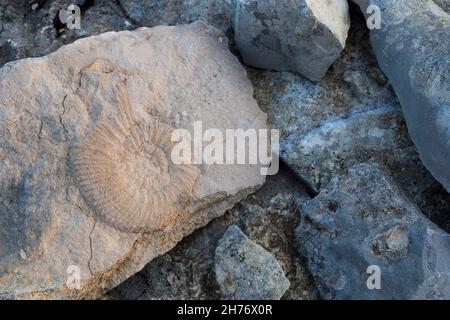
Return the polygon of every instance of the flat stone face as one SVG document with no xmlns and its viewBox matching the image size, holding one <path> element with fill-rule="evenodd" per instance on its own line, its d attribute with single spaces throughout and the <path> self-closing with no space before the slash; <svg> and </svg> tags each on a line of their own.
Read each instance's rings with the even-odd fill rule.
<svg viewBox="0 0 450 320">
<path fill-rule="evenodd" d="M 255 67 L 272 70 L 297 72 L 312 80 L 320 80 L 344 47 L 350 23 L 347 2 L 342 0 L 334 1 L 323 0 L 319 1 L 307 1 L 303 0 L 285 1 L 233 0 L 232 5 L 232 12 L 231 17 L 235 34 L 236 45 L 246 64 Z"/>
<path fill-rule="evenodd" d="M 275 45 L 275 56 L 297 32 L 311 44 L 324 40 L 343 49 L 321 80 L 313 83 L 290 67 L 290 73 L 247 68 L 259 105 L 268 115 L 268 125 L 281 131 L 281 166 L 279 174 L 268 177 L 263 187 L 249 197 L 245 196 L 258 187 L 252 182 L 235 181 L 223 186 L 236 176 L 245 178 L 242 172 L 206 172 L 204 166 L 173 167 L 165 154 L 173 146 L 165 133 L 172 128 L 185 126 L 183 107 L 196 104 L 195 113 L 206 112 L 222 120 L 251 106 L 237 98 L 239 109 L 226 103 L 240 90 L 251 92 L 234 70 L 234 59 L 211 57 L 226 46 L 225 37 L 212 35 L 211 43 L 189 36 L 187 45 L 171 32 L 158 33 L 157 40 L 125 33 L 87 39 L 64 48 L 50 57 L 15 62 L 0 73 L 0 118 L 0 298 L 223 299 L 215 274 L 215 251 L 229 226 L 237 225 L 245 235 L 228 237 L 247 248 L 257 244 L 268 252 L 253 255 L 254 262 L 269 252 L 278 263 L 290 284 L 282 299 L 319 299 L 315 281 L 323 298 L 384 299 L 388 297 L 447 298 L 449 237 L 415 214 L 414 203 L 424 215 L 450 233 L 450 195 L 425 168 L 407 130 L 403 110 L 390 84 L 411 84 L 404 92 L 425 93 L 426 99 L 439 96 L 448 66 L 438 59 L 449 55 L 435 42 L 442 41 L 445 49 L 448 30 L 435 25 L 449 9 L 449 0 L 392 0 L 367 0 L 349 1 L 353 24 L 346 40 L 347 2 L 331 0 L 255 1 L 280 10 L 252 11 L 258 18 L 249 13 L 250 31 L 264 29 L 257 45 Z M 157 26 L 185 24 L 200 19 L 233 37 L 231 17 L 235 17 L 236 0 L 95 0 L 54 0 L 50 1 L 0 0 L 0 68 L 9 61 L 46 55 L 78 39 L 106 32 Z M 373 30 L 372 39 L 378 33 L 384 40 L 373 56 L 365 20 L 354 2 L 358 2 L 363 10 L 371 3 L 382 7 L 382 30 Z M 56 18 L 71 2 L 82 8 L 81 29 L 71 30 Z M 367 289 L 368 267 L 380 266 L 381 291 Z M 234 272 L 248 266 L 225 250 L 221 255 L 237 266 L 227 273 L 242 281 Z M 417 113 L 419 134 L 424 120 L 434 122 L 437 116 L 429 111 Z M 305 11 L 288 13 L 282 6 L 301 3 Z M 321 220 L 294 233 L 301 219 Z M 212 81 L 225 70 L 227 83 L 239 83 L 236 87 Z M 423 125 L 424 130 L 445 127 L 449 119 L 440 116 L 444 125 Z M 82 290 L 68 290 L 80 274 Z M 393 68 L 388 78 L 379 70 L 377 58 L 382 68 Z M 414 67 L 407 54 L 423 58 Z M 447 172 L 448 160 L 439 166 L 439 175 Z M 230 291 L 239 281 L 219 284 Z M 267 16 L 282 13 L 282 24 Z M 271 290 L 278 285 L 268 282 L 259 287 Z M 208 174 L 211 183 L 198 184 Z M 196 74 L 212 79 L 201 83 Z M 255 278 L 253 272 L 247 272 L 244 280 Z M 307 21 L 292 30 L 296 20 Z M 259 46 L 253 60 L 261 59 Z M 440 155 L 433 146 L 429 155 Z M 244 26 L 238 36 L 247 36 Z M 382 61 L 385 52 L 391 61 Z M 336 53 L 331 47 L 322 52 Z M 396 74 L 409 74 L 399 80 Z"/>
<path fill-rule="evenodd" d="M 346 41 L 350 23 L 349 18 L 348 5 L 345 1 L 325 0 L 306 0 L 304 1 L 313 15 L 317 21 L 321 23 L 330 30 L 333 34 L 339 41 L 344 48 Z"/>
<path fill-rule="evenodd" d="M 373 30 L 371 34 L 372 44 L 380 66 L 389 79 L 399 99 L 408 128 L 409 134 L 417 147 L 422 161 L 435 178 L 449 191 L 450 187 L 450 172 L 449 168 L 450 150 L 450 59 L 450 16 L 431 1 L 395 1 L 373 0 L 371 1 L 357 1 L 364 12 L 367 5 L 372 4 L 378 5 L 382 11 L 388 13 L 383 19 L 384 23 L 380 30 Z"/>
<path fill-rule="evenodd" d="M 370 165 L 362 164 L 350 168 L 347 174 L 334 178 L 327 187 L 319 195 L 302 206 L 302 219 L 297 231 L 300 252 L 306 259 L 310 270 L 316 281 L 321 297 L 325 299 L 448 299 L 450 295 L 450 281 L 448 277 L 450 270 L 450 236 L 424 217 L 418 208 L 409 201 L 392 181 L 379 169 Z M 373 289 L 372 285 L 376 285 L 374 268 L 379 270 L 380 289 Z"/>
<path fill-rule="evenodd" d="M 265 128 L 266 116 L 258 107 L 252 96 L 252 87 L 238 61 L 228 50 L 226 40 L 217 30 L 199 23 L 176 27 L 141 28 L 133 32 L 108 33 L 78 41 L 42 58 L 20 60 L 5 65 L 0 71 L 0 254 L 0 298 L 17 298 L 95 297 L 121 282 L 142 268 L 148 261 L 170 249 L 186 235 L 221 214 L 264 182 L 258 165 L 175 165 L 171 160 L 172 141 L 169 134 L 175 129 L 182 128 L 192 132 L 194 121 L 202 121 L 203 128 L 232 129 Z M 81 290 L 70 290 L 65 283 L 73 273 L 76 269 L 81 278 Z"/>
<path fill-rule="evenodd" d="M 262 300 L 263 299 L 280 299 L 289 287 L 290 283 L 286 278 L 282 269 L 278 262 L 272 255 L 259 245 L 248 239 L 244 233 L 236 226 L 232 225 L 228 229 L 220 241 L 215 253 L 215 270 L 216 278 L 222 293 L 222 298 L 227 299 Z"/>
</svg>

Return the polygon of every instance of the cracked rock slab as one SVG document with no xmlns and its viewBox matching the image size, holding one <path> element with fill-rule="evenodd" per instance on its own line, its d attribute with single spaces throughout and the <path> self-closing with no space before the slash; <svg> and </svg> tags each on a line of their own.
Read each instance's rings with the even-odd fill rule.
<svg viewBox="0 0 450 320">
<path fill-rule="evenodd" d="M 258 68 L 270 70 L 297 72 L 314 81 L 320 80 L 345 46 L 350 23 L 347 0 L 306 0 L 284 1 L 248 0 L 232 0 L 232 13 L 231 17 L 235 35 L 236 45 L 246 64 Z"/>
<path fill-rule="evenodd" d="M 380 30 L 371 30 L 371 42 L 381 68 L 388 77 L 399 99 L 408 128 L 409 133 L 419 152 L 421 159 L 426 167 L 445 188 L 450 192 L 450 172 L 449 168 L 450 148 L 450 16 L 433 2 L 426 0 L 403 0 L 399 1 L 379 0 L 356 0 L 364 13 L 368 5 L 376 5 L 382 10 L 382 25 Z"/>
<path fill-rule="evenodd" d="M 302 219 L 297 231 L 300 253 L 306 258 L 308 266 L 316 282 L 321 297 L 325 299 L 450 299 L 450 236 L 427 219 L 413 203 L 409 201 L 385 173 L 376 167 L 368 164 L 362 164 L 350 168 L 347 174 L 335 177 L 319 195 L 302 206 Z M 366 283 L 373 284 L 371 277 L 373 266 L 379 268 L 380 284 L 379 289 L 374 289 Z"/>
<path fill-rule="evenodd" d="M 234 166 L 192 165 L 188 168 L 174 168 L 170 158 L 168 131 L 179 127 L 192 131 L 193 121 L 202 121 L 204 128 L 231 129 L 266 128 L 266 116 L 259 108 L 252 95 L 252 86 L 239 62 L 229 51 L 223 35 L 216 29 L 200 23 L 175 27 L 142 28 L 132 32 L 112 32 L 76 41 L 45 57 L 20 60 L 6 64 L 0 72 L 0 298 L 95 298 L 114 287 L 141 269 L 147 262 L 169 250 L 184 237 L 223 213 L 241 199 L 261 186 L 265 180 L 257 166 L 238 165 Z M 74 276 L 79 278 L 81 289 L 74 289 L 71 284 Z"/>
<path fill-rule="evenodd" d="M 380 70 L 370 45 L 365 19 L 352 10 L 352 25 L 346 47 L 324 78 L 318 83 L 314 83 L 296 74 L 285 72 L 273 72 L 250 69 L 249 74 L 255 89 L 255 96 L 262 109 L 267 112 L 270 126 L 280 129 L 280 154 L 282 159 L 317 192 L 327 185 L 333 176 L 345 173 L 353 165 L 366 162 L 382 165 L 410 197 L 416 197 L 429 174 L 422 164 L 413 143 L 409 138 L 399 103 L 386 78 Z"/>
<path fill-rule="evenodd" d="M 215 272 L 217 281 L 224 299 L 245 300 L 280 299 L 289 287 L 290 283 L 285 276 L 283 270 L 277 260 L 268 252 L 263 248 L 251 240 L 236 226 L 232 224 L 225 233 L 216 249 L 215 258 Z"/>
<path fill-rule="evenodd" d="M 448 13 L 450 13 L 450 0 L 432 0 Z"/>
</svg>

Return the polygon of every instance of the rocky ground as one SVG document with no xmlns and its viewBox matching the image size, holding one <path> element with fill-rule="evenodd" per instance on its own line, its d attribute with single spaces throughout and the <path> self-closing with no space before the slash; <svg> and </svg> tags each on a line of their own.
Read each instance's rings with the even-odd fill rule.
<svg viewBox="0 0 450 320">
<path fill-rule="evenodd" d="M 268 178 L 266 184 L 258 191 L 226 213 L 223 217 L 216 219 L 207 226 L 187 237 L 173 250 L 151 262 L 139 273 L 109 293 L 108 298 L 133 299 L 214 299 L 221 298 L 220 290 L 215 277 L 215 252 L 220 240 L 229 226 L 236 225 L 252 240 L 267 250 L 277 259 L 290 283 L 289 287 L 284 295 L 285 299 L 313 299 L 318 298 L 317 290 L 304 263 L 297 253 L 297 243 L 295 239 L 295 227 L 299 222 L 299 214 L 298 203 L 309 198 L 307 191 L 303 188 L 301 183 L 295 178 L 290 170 L 283 167 L 279 174 Z"/>
<path fill-rule="evenodd" d="M 310 299 L 448 298 L 450 287 L 446 279 L 450 243 L 445 232 L 450 232 L 450 195 L 423 165 L 416 147 L 409 135 L 401 105 L 392 85 L 392 80 L 380 69 L 370 41 L 365 19 L 359 7 L 351 1 L 349 34 L 343 52 L 339 42 L 327 42 L 336 59 L 322 80 L 313 82 L 328 62 L 305 72 L 307 77 L 288 71 L 269 71 L 246 65 L 247 74 L 253 86 L 255 99 L 262 110 L 267 113 L 269 127 L 281 129 L 281 169 L 277 175 L 268 177 L 263 187 L 208 224 L 186 237 L 172 249 L 154 259 L 136 274 L 102 297 L 106 299 L 182 299 L 259 298 Z M 242 44 L 234 41 L 236 21 L 230 8 L 233 1 L 210 0 L 160 1 L 119 0 L 115 1 L 16 1 L 0 0 L 0 66 L 17 59 L 43 56 L 79 39 L 108 31 L 129 30 L 144 26 L 185 24 L 201 18 L 221 30 L 229 37 L 231 49 L 244 64 L 252 57 L 252 51 L 242 56 Z M 68 30 L 57 19 L 58 11 L 73 2 L 81 6 L 82 24 L 80 30 Z M 383 277 L 389 287 L 382 291 L 370 291 L 365 287 L 366 269 L 368 265 L 381 265 Z M 278 279 L 266 282 L 245 287 L 245 279 L 266 279 Z M 303 62 L 293 59 L 294 71 L 304 70 Z M 440 0 L 439 5 L 448 10 L 447 2 Z"/>
</svg>

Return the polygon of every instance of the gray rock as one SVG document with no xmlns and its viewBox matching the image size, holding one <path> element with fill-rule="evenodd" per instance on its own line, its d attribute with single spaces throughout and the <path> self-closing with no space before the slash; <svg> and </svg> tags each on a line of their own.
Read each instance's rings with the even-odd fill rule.
<svg viewBox="0 0 450 320">
<path fill-rule="evenodd" d="M 425 0 L 402 0 L 398 1 L 382 0 L 356 0 L 364 13 L 368 5 L 377 5 L 382 11 L 382 25 L 380 30 L 371 30 L 371 41 L 380 66 L 390 80 L 401 103 L 410 136 L 416 145 L 424 164 L 437 180 L 443 184 L 446 189 L 450 192 L 450 172 L 449 168 L 450 150 L 450 16 L 431 1 Z"/>
<path fill-rule="evenodd" d="M 374 102 L 370 106 L 374 109 L 367 109 L 362 105 L 355 105 L 351 113 L 345 118 L 332 119 L 323 123 L 318 127 L 303 135 L 293 134 L 283 142 L 291 147 L 282 151 L 282 157 L 292 163 L 294 168 L 318 191 L 325 186 L 336 173 L 345 171 L 350 166 L 366 161 L 374 163 L 380 163 L 391 170 L 393 176 L 409 191 L 414 191 L 417 187 L 416 182 L 424 178 L 424 173 L 420 165 L 416 150 L 412 145 L 405 131 L 401 113 L 395 104 L 386 104 Z M 405 175 L 405 171 L 411 171 L 411 176 Z M 396 172 L 396 168 L 404 169 Z M 391 153 L 394 149 L 399 152 Z"/>
<path fill-rule="evenodd" d="M 450 236 L 424 217 L 418 208 L 407 199 L 393 182 L 379 169 L 366 163 L 350 168 L 348 174 L 334 178 L 327 187 L 317 197 L 303 205 L 301 223 L 297 230 L 300 252 L 306 258 L 310 270 L 313 275 L 322 298 L 331 299 L 450 299 Z M 381 289 L 369 289 L 367 282 L 370 276 L 367 272 L 368 266 L 378 266 L 380 269 Z"/>
<path fill-rule="evenodd" d="M 250 300 L 271 299 L 280 299 L 289 287 L 290 283 L 286 278 L 282 269 L 278 262 L 272 255 L 259 245 L 248 239 L 237 226 L 232 225 L 225 233 L 216 249 L 215 262 L 215 270 L 216 278 L 221 290 L 223 299 L 246 299 Z"/>
<path fill-rule="evenodd" d="M 347 1 L 343 0 L 305 0 L 283 1 L 251 0 L 232 0 L 233 6 L 232 22 L 234 28 L 236 45 L 246 64 L 252 66 L 268 70 L 289 71 L 297 72 L 312 80 L 320 80 L 337 57 L 344 48 L 350 23 Z"/>
<path fill-rule="evenodd" d="M 31 1 L 23 0 L 14 1 L 8 0 L 0 0 L 0 65 L 9 61 L 29 57 L 33 57 L 45 55 L 56 50 L 62 45 L 70 43 L 77 39 L 92 35 L 96 35 L 108 31 L 114 31 L 135 29 L 137 26 L 127 18 L 120 6 L 115 1 L 99 0 L 94 1 L 78 0 Z M 59 19 L 59 11 L 67 8 L 72 3 L 80 7 L 81 13 L 81 29 L 68 29 Z"/>
<path fill-rule="evenodd" d="M 318 83 L 313 83 L 302 77 L 292 73 L 250 70 L 249 75 L 255 89 L 255 96 L 261 108 L 267 112 L 270 126 L 281 129 L 280 151 L 282 159 L 317 192 L 328 183 L 333 176 L 344 173 L 350 166 L 364 162 L 378 163 L 385 168 L 411 197 L 415 197 L 420 191 L 420 187 L 428 175 L 420 160 L 414 145 L 408 135 L 399 103 L 381 71 L 371 50 L 368 32 L 363 17 L 352 15 L 352 25 L 346 47 L 325 77 Z"/>
<path fill-rule="evenodd" d="M 227 0 L 160 0 L 156 1 L 138 0 L 128 1 L 130 0 L 118 0 L 127 16 L 136 24 L 144 26 L 167 25 L 183 24 L 192 22 L 198 20 L 202 20 L 225 32 L 230 26 L 230 7 Z"/>
<path fill-rule="evenodd" d="M 431 220 L 448 233 L 450 233 L 450 215 L 448 214 L 450 211 L 450 195 L 443 187 L 440 183 L 439 183 L 430 175 L 427 183 L 421 186 L 422 190 L 414 199 L 424 215 Z"/>
<path fill-rule="evenodd" d="M 5 0 L 0 0 L 0 65 L 13 60 L 29 57 L 35 57 L 45 55 L 56 50 L 63 45 L 71 43 L 77 39 L 110 31 L 131 30 L 142 26 L 171 25 L 188 23 L 200 19 L 209 23 L 224 31 L 230 29 L 229 4 L 223 0 L 184 0 L 144 1 L 140 0 L 120 1 L 98 0 L 94 1 L 84 0 L 55 0 L 51 1 Z M 81 29 L 69 29 L 58 19 L 59 11 L 65 9 L 72 3 L 80 7 L 81 13 Z"/>
</svg>

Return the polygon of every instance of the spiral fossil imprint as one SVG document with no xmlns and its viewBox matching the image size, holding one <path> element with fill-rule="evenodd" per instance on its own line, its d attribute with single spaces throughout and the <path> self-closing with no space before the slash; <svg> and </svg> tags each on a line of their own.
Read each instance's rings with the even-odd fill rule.
<svg viewBox="0 0 450 320">
<path fill-rule="evenodd" d="M 160 230 L 170 223 L 189 202 L 195 182 L 200 172 L 195 165 L 176 165 L 169 159 L 173 144 L 171 140 L 171 130 L 156 121 L 137 124 L 132 116 L 129 101 L 123 86 L 118 86 L 119 113 L 115 119 L 98 124 L 91 135 L 83 144 L 72 148 L 71 156 L 74 178 L 85 200 L 93 210 L 97 218 L 119 230 L 129 232 L 140 232 Z"/>
</svg>

